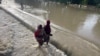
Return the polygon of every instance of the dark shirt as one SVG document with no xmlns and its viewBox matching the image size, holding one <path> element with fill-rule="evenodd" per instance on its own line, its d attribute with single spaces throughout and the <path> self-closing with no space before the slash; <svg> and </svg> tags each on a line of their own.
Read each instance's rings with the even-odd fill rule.
<svg viewBox="0 0 100 56">
<path fill-rule="evenodd" d="M 50 34 L 51 32 L 51 30 L 50 25 L 46 25 L 45 24 L 44 29 L 46 33 L 46 34 Z"/>
</svg>

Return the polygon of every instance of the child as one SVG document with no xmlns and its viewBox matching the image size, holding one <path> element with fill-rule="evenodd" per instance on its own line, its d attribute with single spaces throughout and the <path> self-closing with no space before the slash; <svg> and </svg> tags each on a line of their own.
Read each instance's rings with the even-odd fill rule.
<svg viewBox="0 0 100 56">
<path fill-rule="evenodd" d="M 37 30 L 36 30 L 34 34 L 35 34 L 35 37 L 38 43 L 39 43 L 39 47 L 41 47 L 43 44 L 43 30 L 42 25 L 39 25 Z"/>
</svg>

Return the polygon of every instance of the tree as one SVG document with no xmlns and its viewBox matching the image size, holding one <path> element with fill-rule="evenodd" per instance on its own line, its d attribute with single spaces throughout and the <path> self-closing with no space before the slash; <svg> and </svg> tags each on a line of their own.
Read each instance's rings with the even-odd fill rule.
<svg viewBox="0 0 100 56">
<path fill-rule="evenodd" d="M 96 5 L 96 4 L 95 0 L 89 0 L 87 1 L 88 5 Z"/>
<path fill-rule="evenodd" d="M 81 1 L 83 0 L 71 0 L 71 3 L 74 4 L 81 4 Z"/>
<path fill-rule="evenodd" d="M 87 1 L 89 0 L 82 0 L 81 3 L 81 4 L 86 5 L 87 5 Z"/>
<path fill-rule="evenodd" d="M 100 0 L 94 0 L 96 3 L 96 7 L 100 8 Z"/>
</svg>

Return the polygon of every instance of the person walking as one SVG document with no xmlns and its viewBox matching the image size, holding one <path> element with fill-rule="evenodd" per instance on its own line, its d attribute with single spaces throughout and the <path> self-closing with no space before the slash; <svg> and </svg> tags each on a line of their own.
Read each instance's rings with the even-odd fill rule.
<svg viewBox="0 0 100 56">
<path fill-rule="evenodd" d="M 44 25 L 44 30 L 46 34 L 46 36 L 44 38 L 44 42 L 48 43 L 46 44 L 48 45 L 49 40 L 50 42 L 50 36 L 52 36 L 51 32 L 50 21 L 51 20 L 47 20 L 45 27 Z"/>
<path fill-rule="evenodd" d="M 37 30 L 36 30 L 34 34 L 37 41 L 39 45 L 40 48 L 42 46 L 44 41 L 43 40 L 43 29 L 42 25 L 39 25 Z"/>
</svg>

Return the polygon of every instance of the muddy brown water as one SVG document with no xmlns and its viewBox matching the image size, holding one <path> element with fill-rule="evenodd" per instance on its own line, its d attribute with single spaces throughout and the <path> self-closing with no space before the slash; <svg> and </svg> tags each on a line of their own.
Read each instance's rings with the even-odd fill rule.
<svg viewBox="0 0 100 56">
<path fill-rule="evenodd" d="M 43 3 L 37 6 L 33 6 L 33 8 L 28 7 L 30 8 L 25 8 L 25 10 L 30 11 L 32 12 L 28 12 L 31 13 L 32 13 L 33 10 L 34 13 L 34 10 L 32 9 L 37 8 L 42 9 L 47 11 L 48 13 L 47 17 L 54 23 L 68 30 L 69 30 L 74 33 L 80 36 L 82 36 L 82 38 L 87 40 L 93 43 L 99 47 L 100 49 L 100 12 L 92 11 L 81 9 L 69 7 L 62 5 L 58 3 L 59 4 L 53 3 L 47 3 L 43 2 Z M 40 14 L 42 13 L 44 12 L 40 12 Z"/>
<path fill-rule="evenodd" d="M 74 33 L 83 37 L 83 39 L 85 39 L 92 42 L 99 47 L 100 47 L 100 13 L 98 12 L 86 10 L 76 8 L 68 7 L 62 5 L 56 4 L 51 4 L 47 6 L 46 9 L 49 13 L 49 19 L 54 23 L 69 30 Z"/>
</svg>

